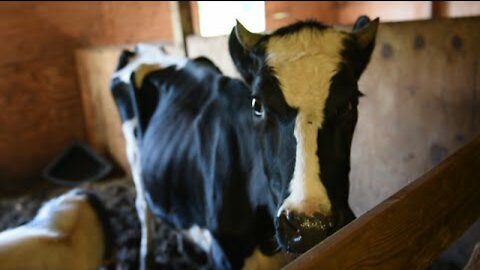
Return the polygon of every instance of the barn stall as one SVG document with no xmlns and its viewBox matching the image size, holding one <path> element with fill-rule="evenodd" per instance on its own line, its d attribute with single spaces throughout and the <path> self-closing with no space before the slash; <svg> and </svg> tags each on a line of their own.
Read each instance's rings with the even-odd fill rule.
<svg viewBox="0 0 480 270">
<path fill-rule="evenodd" d="M 444 18 L 407 22 L 381 23 L 377 38 L 377 45 L 370 64 L 360 83 L 360 90 L 366 95 L 360 101 L 359 116 L 352 151 L 351 192 L 350 203 L 358 219 L 293 262 L 287 269 L 422 269 L 431 265 L 440 269 L 460 269 L 472 253 L 474 244 L 480 241 L 480 230 L 477 222 L 480 213 L 479 176 L 476 168 L 480 163 L 480 148 L 478 138 L 480 122 L 479 101 L 477 92 L 480 38 L 477 30 L 480 20 L 474 17 L 457 19 Z M 3 161 L 1 228 L 16 226 L 29 220 L 45 200 L 69 188 L 31 180 L 42 176 L 38 173 L 74 138 L 80 138 L 115 165 L 114 170 L 106 179 L 83 185 L 101 193 L 110 211 L 117 235 L 115 256 L 109 265 L 122 269 L 136 269 L 140 234 L 135 214 L 133 185 L 128 176 L 129 169 L 118 115 L 109 91 L 109 79 L 114 69 L 121 49 L 141 41 L 154 42 L 165 29 L 172 29 L 175 43 L 166 45 L 172 54 L 182 54 L 185 48 L 188 56 L 208 55 L 227 75 L 237 76 L 230 59 L 225 36 L 206 38 L 195 35 L 195 13 L 190 13 L 193 4 L 117 4 L 101 3 L 98 11 L 105 21 L 106 29 L 75 29 L 78 41 L 61 35 L 76 23 L 72 18 L 57 18 L 67 23 L 49 37 L 27 35 L 29 27 L 44 27 L 37 21 L 23 22 L 11 15 L 10 24 L 16 24 L 22 32 L 8 32 L 5 36 L 24 35 L 18 42 L 44 38 L 43 59 L 39 58 L 40 50 L 14 57 L 6 53 L 4 74 L 11 76 L 5 83 L 6 125 L 5 139 L 0 148 L 7 154 Z M 178 233 L 158 222 L 155 254 L 158 267 L 163 269 L 208 268 L 204 255 Z M 93 16 L 87 7 L 77 4 L 48 5 L 30 4 L 25 6 L 11 4 L 3 9 L 4 13 L 34 11 L 39 15 L 35 20 L 45 19 L 56 8 L 62 8 L 64 12 L 80 12 L 82 22 Z M 140 25 L 133 26 L 117 18 L 134 10 L 147 16 L 153 8 L 170 10 L 173 21 L 158 16 L 144 24 L 154 24 L 157 28 L 141 33 L 135 32 Z M 68 59 L 50 50 L 48 39 L 62 36 L 62 49 L 76 51 Z M 20 82 L 24 93 L 13 92 L 12 86 Z M 432 4 L 432 9 L 441 16 L 446 9 Z M 91 40 L 83 39 L 89 31 L 97 31 Z M 31 114 L 23 114 L 26 105 L 32 106 Z M 45 88 L 44 96 L 36 88 Z M 104 37 L 99 33 L 108 33 L 110 37 Z M 37 185 L 29 191 L 26 186 Z"/>
</svg>

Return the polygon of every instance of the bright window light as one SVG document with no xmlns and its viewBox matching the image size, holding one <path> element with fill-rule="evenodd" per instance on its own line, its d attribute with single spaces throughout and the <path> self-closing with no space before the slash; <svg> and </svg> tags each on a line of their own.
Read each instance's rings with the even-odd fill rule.
<svg viewBox="0 0 480 270">
<path fill-rule="evenodd" d="M 235 25 L 235 19 L 237 19 L 249 30 L 253 32 L 265 32 L 265 1 L 198 1 L 199 23 L 201 36 L 209 37 L 229 34 Z"/>
</svg>

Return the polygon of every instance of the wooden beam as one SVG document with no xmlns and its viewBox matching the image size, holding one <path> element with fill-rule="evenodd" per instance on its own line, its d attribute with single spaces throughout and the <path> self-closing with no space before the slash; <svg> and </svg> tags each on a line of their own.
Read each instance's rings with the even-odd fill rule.
<svg viewBox="0 0 480 270">
<path fill-rule="evenodd" d="M 447 1 L 431 1 L 432 5 L 432 9 L 431 14 L 432 19 L 443 18 L 448 18 L 449 16 L 448 8 L 449 2 Z"/>
<path fill-rule="evenodd" d="M 480 135 L 478 137 L 448 158 L 438 166 L 401 190 L 365 214 L 307 252 L 285 267 L 286 270 L 327 269 L 357 270 L 406 269 L 423 269 L 429 265 L 434 258 L 452 242 L 461 236 L 464 231 L 480 217 Z"/>
<path fill-rule="evenodd" d="M 187 47 L 186 38 L 190 35 L 194 34 L 194 29 L 191 11 L 191 3 L 188 1 L 171 1 L 171 11 L 173 31 L 174 41 L 176 47 L 184 52 L 187 57 Z"/>
</svg>

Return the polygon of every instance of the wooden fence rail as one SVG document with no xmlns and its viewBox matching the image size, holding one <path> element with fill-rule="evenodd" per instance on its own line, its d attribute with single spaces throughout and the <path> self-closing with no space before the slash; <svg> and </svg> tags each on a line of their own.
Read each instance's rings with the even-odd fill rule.
<svg viewBox="0 0 480 270">
<path fill-rule="evenodd" d="M 455 153 L 439 165 L 342 229 L 304 254 L 288 265 L 284 269 L 304 270 L 308 269 L 323 270 L 346 270 L 350 269 L 361 270 L 373 269 L 377 270 L 386 269 L 390 270 L 401 269 L 423 269 L 429 265 L 434 258 L 452 242 L 461 236 L 464 231 L 480 217 L 480 135 L 478 137 Z"/>
</svg>

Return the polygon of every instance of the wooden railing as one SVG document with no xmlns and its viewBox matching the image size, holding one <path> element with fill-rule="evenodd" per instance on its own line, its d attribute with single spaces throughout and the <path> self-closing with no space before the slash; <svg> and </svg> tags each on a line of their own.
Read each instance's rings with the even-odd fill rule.
<svg viewBox="0 0 480 270">
<path fill-rule="evenodd" d="M 436 167 L 342 229 L 304 254 L 288 265 L 284 269 L 304 270 L 308 269 L 323 270 L 346 270 L 350 269 L 361 270 L 373 269 L 377 270 L 386 269 L 390 270 L 401 269 L 424 269 L 452 242 L 461 236 L 464 231 L 480 217 L 480 135 Z"/>
</svg>

